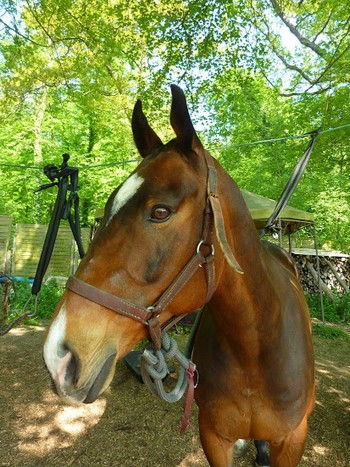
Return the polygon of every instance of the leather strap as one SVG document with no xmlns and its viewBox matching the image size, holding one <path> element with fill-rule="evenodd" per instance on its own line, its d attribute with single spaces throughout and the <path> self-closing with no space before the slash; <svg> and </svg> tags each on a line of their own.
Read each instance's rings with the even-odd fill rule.
<svg viewBox="0 0 350 467">
<path fill-rule="evenodd" d="M 160 337 L 163 332 L 158 321 L 158 317 L 188 282 L 199 268 L 204 265 L 207 279 L 207 291 L 205 304 L 210 299 L 216 285 L 211 281 L 215 279 L 214 268 L 214 264 L 212 252 L 207 256 L 204 256 L 198 247 L 198 250 L 153 306 L 147 307 L 136 305 L 110 293 L 85 282 L 74 276 L 70 276 L 66 284 L 66 288 L 93 302 L 105 307 L 117 313 L 128 317 L 149 326 L 149 330 L 150 336 L 157 349 L 160 349 L 161 343 Z M 175 320 L 178 320 L 176 316 Z"/>
<path fill-rule="evenodd" d="M 187 381 L 188 385 L 187 390 L 184 406 L 184 412 L 180 429 L 180 434 L 184 433 L 189 425 L 189 420 L 192 404 L 194 397 L 194 390 L 197 386 L 197 382 L 194 382 L 194 376 L 196 373 L 196 367 L 191 361 L 186 371 L 187 377 Z"/>
<path fill-rule="evenodd" d="M 217 172 L 213 163 L 213 159 L 207 151 L 205 151 L 205 156 L 208 168 L 208 176 L 207 187 L 208 199 L 210 203 L 214 217 L 214 222 L 216 234 L 222 251 L 223 251 L 225 258 L 231 267 L 241 274 L 244 274 L 243 270 L 236 259 L 227 240 L 224 219 L 217 189 Z"/>
<path fill-rule="evenodd" d="M 70 276 L 66 284 L 66 288 L 78 294 L 87 299 L 118 313 L 138 321 L 144 324 L 153 316 L 153 312 L 137 305 L 131 303 L 83 281 L 74 276 Z"/>
<path fill-rule="evenodd" d="M 192 277 L 199 267 L 206 263 L 206 259 L 205 258 L 200 251 L 195 254 L 187 264 L 177 276 L 171 284 L 157 301 L 154 307 L 154 313 L 160 314 L 169 304 L 188 282 L 191 277 Z"/>
</svg>

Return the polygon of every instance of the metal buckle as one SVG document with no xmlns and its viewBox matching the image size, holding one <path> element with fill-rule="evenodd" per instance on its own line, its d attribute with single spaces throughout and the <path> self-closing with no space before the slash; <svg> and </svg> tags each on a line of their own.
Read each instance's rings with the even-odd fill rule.
<svg viewBox="0 0 350 467">
<path fill-rule="evenodd" d="M 204 243 L 204 239 L 200 240 L 197 246 L 196 251 L 198 255 L 200 252 L 201 246 L 204 245 L 208 247 L 210 247 L 210 251 L 209 255 L 214 256 L 215 252 L 215 248 L 214 248 L 213 244 L 208 245 Z"/>
</svg>

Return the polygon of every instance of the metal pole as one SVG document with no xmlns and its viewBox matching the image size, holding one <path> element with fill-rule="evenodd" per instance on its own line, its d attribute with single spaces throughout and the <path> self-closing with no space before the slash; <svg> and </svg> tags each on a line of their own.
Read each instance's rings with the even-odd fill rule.
<svg viewBox="0 0 350 467">
<path fill-rule="evenodd" d="M 314 245 L 316 254 L 316 261 L 318 277 L 318 284 L 320 299 L 321 310 L 322 322 L 325 326 L 324 306 L 323 299 L 323 293 L 320 286 L 321 282 L 320 265 L 318 250 L 318 245 L 315 227 L 314 224 L 311 224 L 314 241 Z"/>
<path fill-rule="evenodd" d="M 278 231 L 279 245 L 282 249 L 283 247 L 283 236 L 282 227 L 281 218 L 278 219 L 278 224 L 279 228 Z"/>
<path fill-rule="evenodd" d="M 288 225 L 288 234 L 289 250 L 289 254 L 292 254 L 292 242 L 291 227 L 289 223 Z"/>
</svg>

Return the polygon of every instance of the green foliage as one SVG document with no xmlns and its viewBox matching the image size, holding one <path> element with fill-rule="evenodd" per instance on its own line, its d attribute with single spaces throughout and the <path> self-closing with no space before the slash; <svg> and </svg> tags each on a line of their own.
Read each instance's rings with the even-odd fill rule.
<svg viewBox="0 0 350 467">
<path fill-rule="evenodd" d="M 333 97 L 315 97 L 311 109 L 307 99 L 299 98 L 297 105 L 291 100 L 286 101 L 266 84 L 260 73 L 253 74 L 243 70 L 230 70 L 217 78 L 215 92 L 209 100 L 214 122 L 209 130 L 210 146 L 218 147 L 215 154 L 237 182 L 240 187 L 273 199 L 278 199 L 295 165 L 304 152 L 308 143 L 308 138 L 297 139 L 293 138 L 266 144 L 245 144 L 252 142 L 301 134 L 319 127 L 328 128 L 339 125 L 339 102 L 326 106 L 326 110 L 322 112 L 322 122 L 319 116 L 326 102 L 333 102 Z M 350 128 L 322 134 L 318 136 L 309 164 L 290 202 L 291 205 L 314 213 L 320 245 L 346 251 L 350 249 L 350 179 L 348 175 L 350 171 L 348 136 Z M 224 145 L 220 139 L 223 135 Z M 225 87 L 225 93 L 220 92 Z"/>
<path fill-rule="evenodd" d="M 335 301 L 330 300 L 328 297 L 324 296 L 323 298 L 325 321 L 332 323 L 339 324 L 350 324 L 350 294 L 348 293 L 343 295 L 335 295 L 336 297 Z M 320 300 L 320 296 L 317 294 L 313 295 L 305 295 L 309 306 L 311 316 L 320 320 L 322 319 Z"/>
<path fill-rule="evenodd" d="M 39 319 L 51 319 L 53 312 L 61 297 L 63 292 L 63 287 L 54 282 L 48 282 L 50 283 L 43 284 L 39 295 L 38 296 L 38 305 L 37 314 L 34 319 L 34 323 Z M 34 300 L 31 300 L 27 308 L 24 311 L 24 307 L 28 300 L 31 294 L 31 286 L 27 283 L 20 282 L 15 283 L 10 294 L 9 309 L 9 319 L 12 320 L 27 311 L 34 312 Z"/>
<path fill-rule="evenodd" d="M 318 324 L 314 324 L 313 327 L 313 335 L 319 336 L 328 339 L 332 339 L 332 340 L 340 338 L 343 339 L 350 341 L 350 336 L 345 332 L 341 329 L 333 327 L 328 325 Z"/>
<path fill-rule="evenodd" d="M 83 225 L 91 225 L 95 208 L 103 206 L 109 194 L 136 165 L 125 162 L 137 159 L 130 127 L 131 112 L 136 97 L 141 97 L 151 122 L 164 140 L 173 136 L 168 124 L 169 82 L 177 82 L 185 89 L 196 126 L 209 146 L 219 148 L 213 152 L 236 179 L 241 187 L 277 199 L 307 143 L 306 139 L 230 148 L 238 144 L 304 133 L 319 127 L 326 129 L 349 123 L 350 46 L 346 0 L 302 1 L 259 0 L 255 2 L 200 0 L 191 1 L 149 0 L 78 0 L 16 1 L 2 0 L 0 42 L 0 146 L 3 164 L 30 166 L 25 169 L 0 166 L 0 213 L 13 215 L 15 222 L 48 222 L 55 196 L 55 189 L 34 195 L 33 190 L 46 181 L 40 169 L 48 163 L 60 164 L 62 152 L 71 152 L 71 165 L 87 168 L 79 174 Z M 341 131 L 326 133 L 318 138 L 309 166 L 291 202 L 295 207 L 315 212 L 320 242 L 338 249 L 350 249 L 349 127 Z"/>
</svg>

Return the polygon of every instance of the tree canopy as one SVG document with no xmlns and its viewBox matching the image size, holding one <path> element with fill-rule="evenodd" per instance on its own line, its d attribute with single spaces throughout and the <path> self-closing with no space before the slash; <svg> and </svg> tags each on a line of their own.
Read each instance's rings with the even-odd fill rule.
<svg viewBox="0 0 350 467">
<path fill-rule="evenodd" d="M 242 188 L 273 198 L 278 198 L 296 162 L 306 147 L 307 138 L 291 138 L 321 128 L 310 163 L 291 201 L 296 207 L 314 212 L 320 241 L 338 249 L 350 249 L 349 105 L 350 51 L 350 19 L 347 0 L 221 0 L 181 0 L 177 2 L 161 0 L 0 0 L 0 107 L 2 163 L 0 167 L 0 213 L 12 214 L 16 222 L 48 222 L 55 191 L 32 194 L 37 185 L 44 182 L 42 168 L 49 163 L 59 164 L 62 152 L 71 153 L 71 164 L 82 168 L 80 178 L 83 224 L 91 224 L 95 208 L 103 206 L 108 195 L 133 168 L 138 157 L 132 141 L 130 118 L 133 105 L 137 97 L 142 98 L 147 115 L 164 140 L 172 136 L 169 124 L 169 84 L 175 82 L 185 90 L 196 127 L 203 140 Z M 257 141 L 275 139 L 279 141 L 262 144 L 249 144 Z"/>
</svg>

